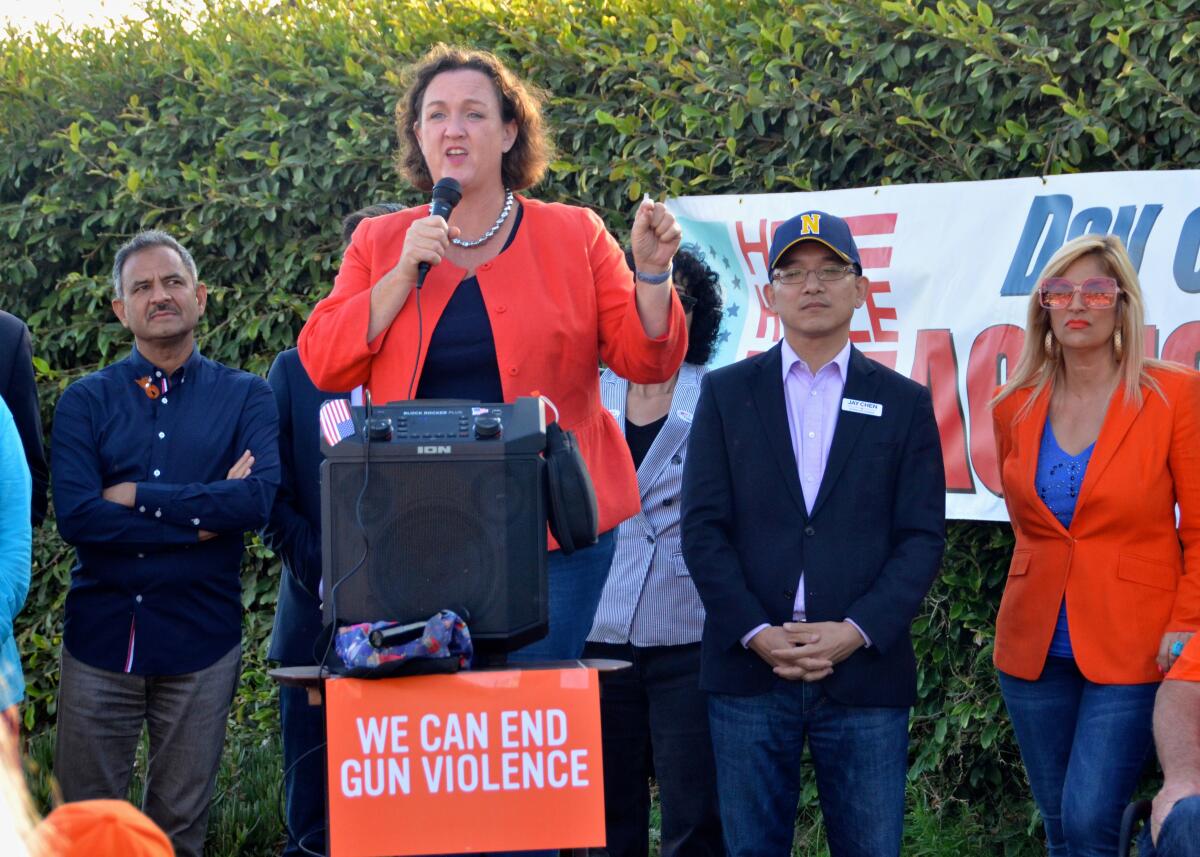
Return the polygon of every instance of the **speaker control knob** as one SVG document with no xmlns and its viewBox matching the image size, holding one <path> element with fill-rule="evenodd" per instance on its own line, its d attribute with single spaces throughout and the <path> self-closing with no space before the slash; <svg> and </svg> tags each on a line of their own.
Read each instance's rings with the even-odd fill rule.
<svg viewBox="0 0 1200 857">
<path fill-rule="evenodd" d="M 373 442 L 391 442 L 393 435 L 393 423 L 391 419 L 387 417 L 372 417 L 368 422 L 367 428 L 369 440 Z"/>
<path fill-rule="evenodd" d="M 501 421 L 499 417 L 491 415 L 483 415 L 475 419 L 474 428 L 475 436 L 479 439 L 490 439 L 498 437 L 501 432 Z"/>
</svg>

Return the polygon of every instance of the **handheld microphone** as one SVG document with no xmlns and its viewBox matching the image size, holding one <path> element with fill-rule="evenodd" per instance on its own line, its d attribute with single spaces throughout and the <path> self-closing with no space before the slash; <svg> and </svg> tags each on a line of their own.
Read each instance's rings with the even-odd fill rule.
<svg viewBox="0 0 1200 857">
<path fill-rule="evenodd" d="M 448 221 L 453 209 L 461 199 L 462 193 L 460 183 L 455 179 L 448 176 L 439 180 L 433 187 L 430 209 L 431 216 L 439 216 Z M 421 262 L 418 267 L 416 289 L 421 289 L 431 266 L 428 262 Z"/>
<path fill-rule="evenodd" d="M 422 636 L 427 623 L 423 620 L 407 624 L 396 624 L 371 631 L 368 636 L 368 641 L 374 649 L 381 649 L 404 644 L 420 638 Z"/>
</svg>

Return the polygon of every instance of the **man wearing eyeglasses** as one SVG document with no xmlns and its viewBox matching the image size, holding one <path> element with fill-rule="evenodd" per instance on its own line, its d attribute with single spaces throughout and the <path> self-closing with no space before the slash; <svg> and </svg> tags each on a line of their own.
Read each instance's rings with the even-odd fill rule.
<svg viewBox="0 0 1200 857">
<path fill-rule="evenodd" d="M 783 341 L 766 352 L 712 372 L 703 380 L 683 482 L 683 552 L 707 612 L 702 641 L 701 686 L 708 692 L 725 847 L 732 856 L 790 854 L 807 738 L 832 857 L 899 855 L 903 823 L 909 710 L 916 697 L 916 673 L 909 624 L 936 575 L 944 545 L 944 474 L 940 443 L 929 393 L 924 387 L 866 358 L 848 342 L 852 316 L 865 300 L 868 283 L 850 230 L 844 219 L 812 210 L 780 224 L 770 245 L 766 299 L 783 326 Z"/>
</svg>

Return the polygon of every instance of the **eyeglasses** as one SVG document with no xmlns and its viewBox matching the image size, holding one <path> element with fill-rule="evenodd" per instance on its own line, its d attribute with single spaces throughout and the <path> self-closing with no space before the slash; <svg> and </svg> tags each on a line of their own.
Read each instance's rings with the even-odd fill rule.
<svg viewBox="0 0 1200 857">
<path fill-rule="evenodd" d="M 1114 306 L 1121 290 L 1113 277 L 1093 277 L 1077 284 L 1065 278 L 1059 277 L 1050 277 L 1043 280 L 1039 289 L 1039 301 L 1042 308 L 1055 309 L 1066 308 L 1071 304 L 1074 294 L 1079 293 L 1084 307 L 1091 309 L 1106 309 Z"/>
<path fill-rule="evenodd" d="M 698 299 L 694 296 L 677 291 L 677 295 L 680 302 L 685 313 L 694 309 L 698 302 Z"/>
<path fill-rule="evenodd" d="M 807 283 L 808 275 L 813 272 L 820 282 L 835 282 L 857 271 L 853 265 L 827 265 L 811 271 L 804 268 L 791 268 L 776 270 L 772 276 L 772 281 L 777 284 L 794 285 Z"/>
</svg>

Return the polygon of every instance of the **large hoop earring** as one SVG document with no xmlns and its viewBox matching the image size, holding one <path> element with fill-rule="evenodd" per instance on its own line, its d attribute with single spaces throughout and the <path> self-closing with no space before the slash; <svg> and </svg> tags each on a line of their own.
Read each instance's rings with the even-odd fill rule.
<svg viewBox="0 0 1200 857">
<path fill-rule="evenodd" d="M 1044 341 L 1044 348 L 1047 358 L 1053 360 L 1055 356 L 1054 351 L 1054 338 L 1051 330 L 1047 330 Z"/>
<path fill-rule="evenodd" d="M 1113 338 L 1113 351 L 1116 362 L 1120 363 L 1123 355 L 1123 337 L 1120 329 L 1119 328 L 1115 330 Z"/>
</svg>

